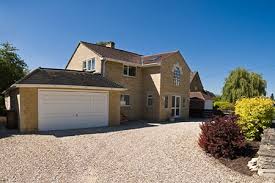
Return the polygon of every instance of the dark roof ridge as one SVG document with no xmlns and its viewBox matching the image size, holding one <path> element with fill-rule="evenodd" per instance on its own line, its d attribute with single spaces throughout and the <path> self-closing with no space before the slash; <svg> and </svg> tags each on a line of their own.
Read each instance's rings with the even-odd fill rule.
<svg viewBox="0 0 275 183">
<path fill-rule="evenodd" d="M 134 54 L 138 56 L 143 56 L 143 55 L 133 52 L 120 49 L 116 48 L 112 48 L 101 45 L 96 44 L 88 42 L 82 41 L 79 42 L 81 43 L 95 45 L 101 47 L 108 48 L 106 49 L 111 49 L 124 52 Z"/>
<path fill-rule="evenodd" d="M 36 69 L 46 70 L 50 70 L 63 71 L 76 72 L 87 73 L 98 74 L 98 73 L 86 71 L 80 70 L 65 69 L 59 68 L 45 68 L 47 67 L 43 68 L 45 67 L 40 67 Z"/>
</svg>

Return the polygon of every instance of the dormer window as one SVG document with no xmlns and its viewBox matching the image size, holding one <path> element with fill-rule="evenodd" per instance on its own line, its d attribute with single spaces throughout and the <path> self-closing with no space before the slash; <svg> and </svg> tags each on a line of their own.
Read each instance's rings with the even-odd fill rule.
<svg viewBox="0 0 275 183">
<path fill-rule="evenodd" d="M 92 59 L 84 61 L 83 62 L 83 70 L 86 71 L 94 71 L 95 69 L 95 58 L 92 58 Z"/>
<path fill-rule="evenodd" d="M 180 78 L 181 72 L 179 67 L 175 67 L 174 70 L 173 76 L 173 80 L 175 85 L 178 86 L 180 85 Z"/>
</svg>

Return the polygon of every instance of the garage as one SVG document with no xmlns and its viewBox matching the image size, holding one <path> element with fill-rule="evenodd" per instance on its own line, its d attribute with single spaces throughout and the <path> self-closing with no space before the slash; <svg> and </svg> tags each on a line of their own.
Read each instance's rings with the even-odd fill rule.
<svg viewBox="0 0 275 183">
<path fill-rule="evenodd" d="M 84 128 L 97 127 L 104 126 L 108 126 L 108 93 L 84 92 L 69 91 L 59 90 L 60 91 L 52 90 L 39 90 L 38 93 L 39 102 L 38 103 L 38 131 L 57 130 Z"/>
<path fill-rule="evenodd" d="M 120 85 L 107 79 L 100 74 L 83 71 L 66 70 L 62 69 L 38 68 L 30 73 L 25 77 L 14 84 L 3 93 L 10 101 L 8 108 L 13 111 L 15 115 L 14 120 L 21 132 L 31 132 L 57 130 L 77 129 L 97 127 L 108 126 L 115 126 L 120 124 L 120 98 L 121 92 L 127 90 L 127 89 Z"/>
</svg>

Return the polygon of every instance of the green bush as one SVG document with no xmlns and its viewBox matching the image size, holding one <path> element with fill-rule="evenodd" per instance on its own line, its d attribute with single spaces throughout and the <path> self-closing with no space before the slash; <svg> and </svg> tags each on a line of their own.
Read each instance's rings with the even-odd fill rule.
<svg viewBox="0 0 275 183">
<path fill-rule="evenodd" d="M 223 111 L 234 111 L 234 104 L 224 101 L 218 101 L 214 102 L 214 109 L 220 110 Z"/>
<path fill-rule="evenodd" d="M 241 99 L 236 102 L 235 111 L 235 113 L 240 116 L 239 117 L 238 124 L 242 130 L 246 138 L 250 140 L 260 140 L 262 134 L 264 129 L 269 127 L 272 125 L 272 121 L 274 113 L 274 109 L 272 100 L 268 98 L 262 97 L 257 97 L 255 98 L 245 98 Z"/>
</svg>

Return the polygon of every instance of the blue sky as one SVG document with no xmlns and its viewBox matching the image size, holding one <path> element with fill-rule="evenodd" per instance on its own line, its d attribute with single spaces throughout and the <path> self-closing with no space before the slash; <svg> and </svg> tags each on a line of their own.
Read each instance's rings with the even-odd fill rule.
<svg viewBox="0 0 275 183">
<path fill-rule="evenodd" d="M 98 0 L 92 1 L 47 0 L 43 1 L 20 1 L 11 0 L 0 2 L 0 42 L 10 41 L 19 49 L 19 53 L 31 69 L 41 66 L 48 67 L 64 68 L 79 41 L 83 40 L 88 42 L 107 41 L 111 40 L 116 42 L 116 47 L 143 54 L 149 54 L 174 50 L 180 50 L 192 70 L 199 71 L 205 88 L 216 93 L 220 93 L 226 76 L 233 69 L 237 67 L 243 67 L 262 74 L 268 83 L 268 93 L 275 92 L 275 81 L 274 77 L 275 65 L 275 1 L 233 0 L 224 1 L 220 0 L 198 1 L 194 0 L 178 1 L 169 0 L 165 1 L 132 0 L 124 1 L 119 0 L 113 1 Z"/>
</svg>

